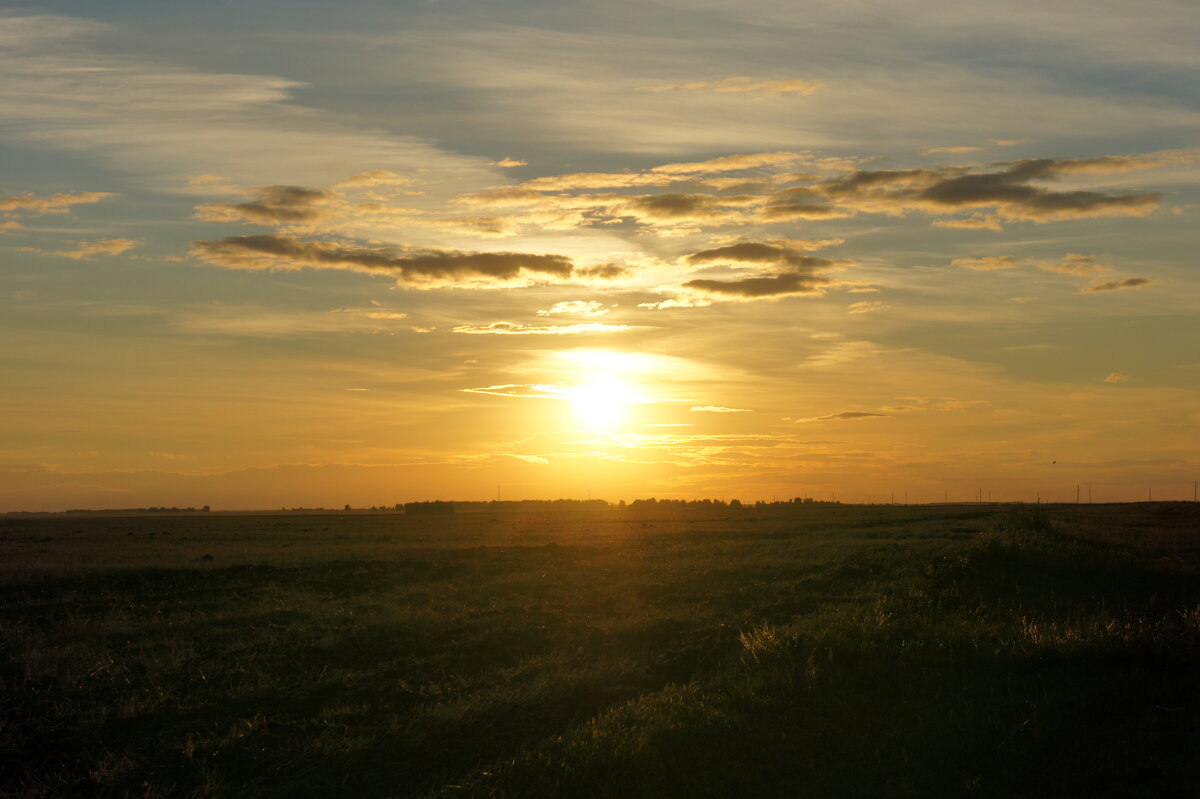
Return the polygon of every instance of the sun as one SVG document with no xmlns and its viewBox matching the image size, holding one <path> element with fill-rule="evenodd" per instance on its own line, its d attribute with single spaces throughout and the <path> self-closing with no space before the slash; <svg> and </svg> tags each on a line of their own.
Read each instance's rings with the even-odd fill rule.
<svg viewBox="0 0 1200 799">
<path fill-rule="evenodd" d="M 631 386 L 619 379 L 607 374 L 597 374 L 592 376 L 586 382 L 571 388 L 570 396 L 577 418 L 582 422 L 593 427 L 610 428 L 618 427 L 628 418 L 629 406 L 638 400 Z"/>
</svg>

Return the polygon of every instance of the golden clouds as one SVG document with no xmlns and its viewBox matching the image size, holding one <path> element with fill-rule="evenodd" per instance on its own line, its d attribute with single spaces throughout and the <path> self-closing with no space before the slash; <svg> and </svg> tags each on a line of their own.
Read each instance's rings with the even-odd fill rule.
<svg viewBox="0 0 1200 799">
<path fill-rule="evenodd" d="M 482 325 L 466 324 L 452 327 L 450 332 L 477 335 L 572 335 L 615 333 L 633 330 L 632 326 L 600 323 L 581 323 L 562 325 L 531 325 L 502 321 Z"/>
<path fill-rule="evenodd" d="M 546 316 L 560 314 L 568 314 L 592 317 L 603 315 L 609 313 L 609 309 L 602 303 L 594 301 L 584 301 L 576 300 L 559 302 L 555 304 L 550 308 L 536 311 L 538 316 Z"/>
<path fill-rule="evenodd" d="M 104 255 L 113 256 L 121 254 L 138 246 L 142 242 L 132 239 L 118 238 L 78 242 L 75 249 L 69 250 L 46 251 L 30 247 L 20 248 L 24 251 L 67 258 L 75 260 L 85 260 L 94 255 Z"/>
<path fill-rule="evenodd" d="M 987 271 L 1013 269 L 1018 266 L 1016 258 L 1012 256 L 967 257 L 956 258 L 951 261 L 951 266 L 977 271 Z"/>
<path fill-rule="evenodd" d="M 41 197 L 31 194 L 6 197 L 0 197 L 0 213 L 60 214 L 69 212 L 74 205 L 91 204 L 118 195 L 108 192 L 65 192 Z"/>
<path fill-rule="evenodd" d="M 1111 266 L 1099 263 L 1095 256 L 1072 253 L 1068 253 L 1062 260 L 1051 263 L 1040 264 L 1039 269 L 1077 276 L 1088 276 L 1101 271 L 1112 270 Z"/>
</svg>

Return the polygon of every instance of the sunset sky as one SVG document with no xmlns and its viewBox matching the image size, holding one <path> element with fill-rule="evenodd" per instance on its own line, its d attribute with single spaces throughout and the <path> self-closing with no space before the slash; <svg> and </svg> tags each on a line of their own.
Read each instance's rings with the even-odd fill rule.
<svg viewBox="0 0 1200 799">
<path fill-rule="evenodd" d="M 0 511 L 208 504 L 216 508 L 373 505 L 424 499 L 708 497 L 939 501 L 973 499 L 1074 501 L 1077 484 L 1087 500 L 1190 499 L 1200 472 L 1200 48 L 1200 17 L 1194 0 L 1035 2 L 696 0 L 537 2 L 506 0 L 166 2 L 162 0 L 65 0 L 0 11 Z"/>
</svg>

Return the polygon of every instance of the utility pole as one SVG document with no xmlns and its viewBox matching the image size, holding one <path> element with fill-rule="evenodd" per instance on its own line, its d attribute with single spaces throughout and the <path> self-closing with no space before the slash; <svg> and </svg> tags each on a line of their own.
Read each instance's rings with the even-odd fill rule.
<svg viewBox="0 0 1200 799">
<path fill-rule="evenodd" d="M 1152 502 L 1152 487 L 1148 487 L 1148 502 Z"/>
<path fill-rule="evenodd" d="M 890 504 L 894 505 L 895 503 L 894 499 L 895 499 L 894 491 L 892 491 L 890 495 Z"/>
<path fill-rule="evenodd" d="M 1076 496 L 1076 504 L 1080 504 L 1080 487 L 1077 483 Z"/>
<path fill-rule="evenodd" d="M 1040 491 L 1036 492 L 1036 500 L 1037 504 L 1040 504 Z"/>
</svg>

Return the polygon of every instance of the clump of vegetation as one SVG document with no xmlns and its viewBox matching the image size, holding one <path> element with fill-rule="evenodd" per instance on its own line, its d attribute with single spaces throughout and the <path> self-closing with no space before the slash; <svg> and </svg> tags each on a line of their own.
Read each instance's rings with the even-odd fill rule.
<svg viewBox="0 0 1200 799">
<path fill-rule="evenodd" d="M 0 525 L 0 698 L 0 796 L 87 796 L 570 796 L 575 797 L 1181 795 L 1197 784 L 1200 743 L 1200 543 L 1185 512 L 1146 519 L 1125 508 L 1059 506 L 1044 508 L 785 506 L 747 510 L 660 508 L 506 514 L 132 519 L 72 520 L 9 520 Z"/>
</svg>

